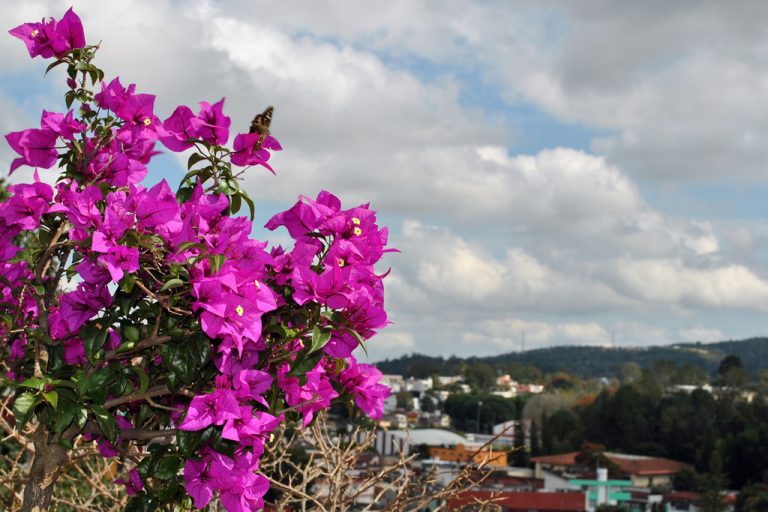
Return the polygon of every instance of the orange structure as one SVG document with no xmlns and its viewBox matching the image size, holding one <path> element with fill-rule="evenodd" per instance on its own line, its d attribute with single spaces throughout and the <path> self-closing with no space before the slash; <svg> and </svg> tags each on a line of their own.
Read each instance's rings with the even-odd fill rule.
<svg viewBox="0 0 768 512">
<path fill-rule="evenodd" d="M 449 462 L 468 463 L 470 462 L 479 465 L 484 465 L 496 467 L 505 467 L 508 465 L 507 452 L 503 451 L 495 451 L 488 447 L 478 451 L 476 448 L 468 448 L 461 443 L 451 447 L 429 446 L 428 451 L 429 457 Z"/>
</svg>

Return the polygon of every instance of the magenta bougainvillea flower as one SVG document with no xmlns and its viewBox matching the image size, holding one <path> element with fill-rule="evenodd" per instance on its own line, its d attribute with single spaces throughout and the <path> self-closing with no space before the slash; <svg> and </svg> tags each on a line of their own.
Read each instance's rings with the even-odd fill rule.
<svg viewBox="0 0 768 512">
<path fill-rule="evenodd" d="M 108 250 L 104 255 L 100 256 L 98 260 L 108 271 L 111 277 L 113 282 L 119 282 L 125 273 L 136 272 L 139 268 L 139 252 L 136 248 L 117 245 Z"/>
<path fill-rule="evenodd" d="M 12 162 L 9 172 L 9 175 L 20 166 L 25 165 L 47 169 L 53 166 L 56 162 L 58 154 L 56 148 L 57 134 L 53 131 L 49 129 L 29 129 L 21 131 L 9 133 L 5 137 L 12 149 L 22 156 Z"/>
<path fill-rule="evenodd" d="M 131 84 L 126 88 L 122 86 L 118 76 L 107 84 L 102 81 L 100 93 L 95 94 L 94 99 L 97 105 L 101 108 L 114 112 L 121 111 L 123 106 L 130 97 L 134 95 L 135 91 L 135 84 Z"/>
<path fill-rule="evenodd" d="M 192 147 L 193 145 L 192 141 L 199 138 L 198 127 L 191 122 L 195 119 L 195 115 L 189 107 L 183 106 L 179 106 L 174 111 L 169 118 L 164 121 L 162 125 L 158 130 L 159 139 L 169 150 L 177 152 L 183 151 Z"/>
<path fill-rule="evenodd" d="M 43 20 L 39 23 L 25 23 L 9 31 L 10 34 L 22 40 L 26 46 L 31 57 L 42 56 L 43 58 L 60 57 L 70 50 L 84 47 L 86 43 L 82 24 L 80 18 L 70 8 L 58 22 L 51 18 Z"/>
<path fill-rule="evenodd" d="M 262 140 L 262 136 L 256 133 L 252 134 L 238 134 L 233 143 L 233 152 L 231 156 L 231 162 L 236 165 L 242 166 L 253 165 L 261 165 L 265 167 L 274 174 L 274 170 L 267 163 L 270 157 L 269 150 L 274 151 L 278 151 L 282 149 L 281 145 L 272 136 L 268 136 Z"/>
<path fill-rule="evenodd" d="M 86 355 L 82 339 L 76 338 L 70 338 L 65 340 L 62 344 L 64 348 L 64 359 L 67 364 L 83 364 L 86 360 Z"/>
<path fill-rule="evenodd" d="M 198 113 L 179 105 L 162 123 L 154 111 L 156 97 L 122 85 L 117 77 L 107 80 L 90 62 L 96 47 L 86 46 L 81 21 L 71 9 L 61 19 L 22 24 L 10 33 L 24 42 L 30 55 L 60 59 L 67 67 L 67 111 L 42 113 L 40 127 L 9 133 L 5 138 L 17 155 L 9 170 L 25 165 L 47 169 L 59 163 L 60 175 L 54 187 L 40 181 L 8 187 L 9 198 L 0 202 L 0 340 L 8 355 L 7 377 L 22 382 L 35 374 L 32 342 L 49 344 L 51 360 L 62 373 L 45 382 L 71 382 L 59 389 L 61 400 L 85 395 L 88 418 L 79 434 L 96 443 L 103 457 L 119 457 L 147 425 L 147 407 L 164 437 L 177 428 L 180 441 L 149 450 L 148 458 L 158 455 L 171 470 L 164 476 L 178 480 L 200 509 L 217 497 L 228 512 L 261 510 L 270 481 L 259 472 L 259 461 L 272 432 L 288 421 L 306 427 L 342 393 L 372 418 L 380 418 L 390 389 L 380 384 L 381 373 L 372 366 L 358 363 L 352 353 L 386 324 L 383 278 L 373 269 L 387 249 L 387 229 L 378 227 L 375 212 L 366 204 L 345 210 L 337 196 L 323 190 L 313 199 L 301 195 L 293 207 L 272 217 L 265 226 L 272 231 L 284 227 L 294 242 L 285 248 L 252 238 L 253 221 L 237 214 L 240 205 L 254 207 L 239 185 L 236 166 L 260 165 L 275 173 L 268 161 L 281 145 L 273 136 L 239 132 L 227 148 L 231 124 L 223 98 L 215 103 L 201 102 Z M 160 142 L 170 152 L 195 152 L 177 193 L 163 180 L 151 186 L 143 183 Z M 159 479 L 143 464 L 118 481 L 138 500 L 157 492 Z M 32 231 L 43 244 L 37 251 L 25 251 L 23 231 Z M 55 265 L 47 267 L 36 264 L 48 251 L 56 257 Z M 187 451 L 180 439 L 197 439 L 201 445 Z M 141 401 L 145 390 L 156 400 Z"/>
<path fill-rule="evenodd" d="M 135 496 L 144 489 L 143 482 L 139 473 L 137 469 L 130 469 L 128 480 L 119 479 L 115 480 L 115 483 L 125 485 L 126 489 L 126 493 L 130 496 Z"/>
<path fill-rule="evenodd" d="M 85 124 L 74 119 L 74 113 L 70 109 L 66 114 L 46 112 L 44 109 L 41 120 L 41 128 L 50 130 L 67 140 L 73 141 L 76 134 L 80 133 L 86 128 Z"/>
<path fill-rule="evenodd" d="M 390 393 L 390 388 L 379 383 L 382 377 L 381 373 L 378 369 L 371 365 L 363 364 L 357 364 L 355 357 L 350 357 L 348 367 L 340 373 L 338 379 L 344 388 L 351 393 L 357 406 L 373 419 L 381 419 L 384 409 L 384 402 Z"/>
<path fill-rule="evenodd" d="M 219 145 L 225 145 L 229 137 L 229 128 L 231 124 L 231 119 L 223 113 L 224 98 L 212 105 L 207 102 L 200 102 L 200 110 L 197 116 L 191 119 L 191 121 L 196 138 L 199 138 L 210 144 Z"/>
</svg>

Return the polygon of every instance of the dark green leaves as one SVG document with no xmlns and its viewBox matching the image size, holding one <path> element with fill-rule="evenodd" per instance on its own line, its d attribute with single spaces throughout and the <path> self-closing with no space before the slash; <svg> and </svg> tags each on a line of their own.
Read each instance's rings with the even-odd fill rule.
<svg viewBox="0 0 768 512">
<path fill-rule="evenodd" d="M 161 347 L 161 352 L 164 366 L 168 372 L 168 386 L 170 390 L 176 391 L 183 385 L 190 385 L 197 381 L 201 371 L 209 359 L 211 348 L 210 341 L 206 335 L 200 333 L 188 338 L 167 343 Z"/>
<path fill-rule="evenodd" d="M 302 350 L 297 356 L 287 376 L 292 376 L 299 377 L 303 376 L 314 368 L 316 367 L 323 355 L 323 352 L 319 351 L 311 354 L 311 356 L 307 350 Z"/>
<path fill-rule="evenodd" d="M 330 339 L 331 335 L 330 331 L 321 330 L 320 326 L 314 326 L 311 342 L 311 345 L 309 351 L 310 354 L 322 349 L 326 345 Z"/>
<path fill-rule="evenodd" d="M 165 282 L 162 287 L 161 286 L 160 292 L 164 292 L 164 291 L 182 286 L 184 283 L 184 281 L 178 278 L 172 278 Z"/>
<path fill-rule="evenodd" d="M 97 355 L 98 353 L 104 345 L 108 336 L 108 329 L 101 329 L 95 325 L 91 324 L 81 329 L 80 334 L 82 338 L 87 358 L 92 362 L 98 359 Z"/>
<path fill-rule="evenodd" d="M 20 426 L 24 425 L 31 417 L 35 407 L 37 405 L 42 401 L 40 397 L 33 393 L 25 392 L 16 397 L 13 406 L 13 411 L 17 421 Z"/>
<path fill-rule="evenodd" d="M 89 407 L 93 413 L 101 431 L 108 440 L 113 443 L 117 441 L 118 431 L 116 421 L 112 414 L 109 413 L 103 406 L 97 405 L 93 405 Z"/>
</svg>

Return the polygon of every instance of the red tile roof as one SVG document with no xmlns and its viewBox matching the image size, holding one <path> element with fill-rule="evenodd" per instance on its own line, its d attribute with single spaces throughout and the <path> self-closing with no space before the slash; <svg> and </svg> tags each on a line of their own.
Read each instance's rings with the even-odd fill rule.
<svg viewBox="0 0 768 512">
<path fill-rule="evenodd" d="M 533 457 L 532 456 L 531 461 L 535 463 L 539 463 L 547 465 L 576 465 L 576 458 L 579 454 L 579 452 L 570 452 L 562 454 Z"/>
<path fill-rule="evenodd" d="M 467 491 L 450 500 L 448 509 L 453 511 L 460 510 L 465 506 L 475 504 L 479 501 L 490 500 L 494 503 L 501 506 L 506 510 L 512 511 L 563 512 L 581 512 L 586 510 L 586 497 L 584 492 L 554 492 L 550 493 L 528 492 L 510 492 L 476 491 Z"/>
<path fill-rule="evenodd" d="M 613 463 L 620 468 L 621 471 L 629 475 L 642 476 L 665 475 L 671 475 L 676 473 L 682 469 L 690 467 L 688 464 L 664 458 L 655 457 L 638 459 L 632 458 L 624 458 L 618 455 L 610 454 L 606 454 L 606 457 Z"/>
<path fill-rule="evenodd" d="M 684 463 L 664 458 L 656 457 L 640 457 L 606 452 L 604 455 L 624 473 L 628 475 L 641 476 L 666 475 L 674 474 L 682 469 L 690 466 Z M 532 462 L 545 465 L 562 466 L 576 465 L 576 458 L 580 452 L 571 452 L 562 454 L 536 457 L 531 458 Z"/>
</svg>

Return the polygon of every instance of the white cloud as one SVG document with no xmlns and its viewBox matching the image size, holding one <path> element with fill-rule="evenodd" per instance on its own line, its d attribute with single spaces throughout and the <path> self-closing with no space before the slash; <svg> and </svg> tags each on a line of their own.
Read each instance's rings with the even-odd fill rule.
<svg viewBox="0 0 768 512">
<path fill-rule="evenodd" d="M 749 269 L 740 265 L 727 265 L 701 269 L 686 267 L 681 260 L 667 259 L 631 260 L 622 260 L 617 263 L 617 272 L 618 278 L 626 293 L 644 301 L 689 307 L 740 308 L 762 311 L 768 310 L 768 281 L 762 279 Z"/>
<path fill-rule="evenodd" d="M 507 319 L 483 322 L 476 326 L 476 330 L 465 332 L 462 337 L 463 342 L 471 346 L 479 346 L 490 344 L 496 352 L 501 351 L 528 350 L 557 345 L 593 345 L 604 346 L 610 344 L 610 333 L 597 323 L 549 323 L 538 321 L 528 321 L 520 319 Z M 485 349 L 485 353 L 494 353 L 490 350 Z"/>
</svg>

